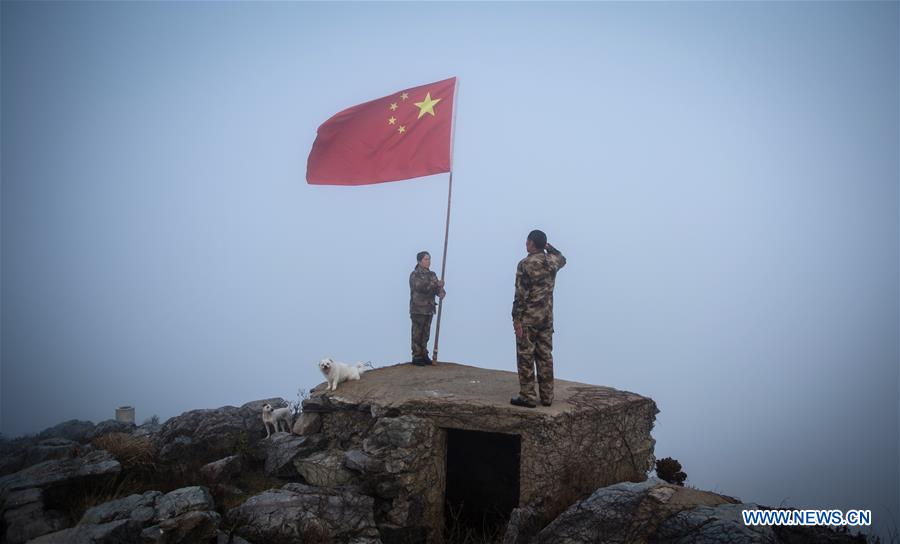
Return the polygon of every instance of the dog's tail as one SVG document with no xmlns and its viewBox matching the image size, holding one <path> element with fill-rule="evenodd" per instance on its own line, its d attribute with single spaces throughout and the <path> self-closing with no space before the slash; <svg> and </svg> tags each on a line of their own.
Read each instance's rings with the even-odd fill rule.
<svg viewBox="0 0 900 544">
<path fill-rule="evenodd" d="M 357 363 L 356 367 L 360 375 L 367 371 L 375 368 L 373 363 L 370 361 L 365 362 L 361 362 Z"/>
</svg>

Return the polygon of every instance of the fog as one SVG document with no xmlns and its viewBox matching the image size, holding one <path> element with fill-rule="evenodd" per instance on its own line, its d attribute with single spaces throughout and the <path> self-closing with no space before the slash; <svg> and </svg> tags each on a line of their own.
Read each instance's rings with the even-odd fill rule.
<svg viewBox="0 0 900 544">
<path fill-rule="evenodd" d="M 441 359 L 514 372 L 515 344 L 510 315 L 515 268 L 529 230 L 540 227 L 569 260 L 556 281 L 554 354 L 557 378 L 632 390 L 657 401 L 656 455 L 680 460 L 692 485 L 767 505 L 872 510 L 876 526 L 893 530 L 900 521 L 898 189 L 900 30 L 897 3 L 464 3 L 2 3 L 2 352 L 0 432 L 9 437 L 34 432 L 67 419 L 111 419 L 117 406 L 135 405 L 138 420 L 277 396 L 289 399 L 323 381 L 314 363 L 323 356 L 386 365 L 409 360 L 408 276 L 419 250 L 430 250 L 440 271 L 447 189 L 447 175 L 362 187 L 307 186 L 306 159 L 319 124 L 346 107 L 447 77 L 459 77 L 454 147 L 454 187 L 440 351 Z"/>
</svg>

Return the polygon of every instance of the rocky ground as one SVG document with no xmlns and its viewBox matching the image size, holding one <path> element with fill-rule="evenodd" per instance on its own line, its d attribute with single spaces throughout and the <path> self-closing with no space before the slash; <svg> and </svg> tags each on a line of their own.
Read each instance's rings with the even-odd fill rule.
<svg viewBox="0 0 900 544">
<path fill-rule="evenodd" d="M 366 544 L 421 541 L 415 532 L 380 529 L 375 520 L 375 496 L 387 493 L 384 480 L 367 483 L 363 475 L 384 472 L 362 451 L 335 456 L 323 434 L 317 432 L 315 418 L 297 419 L 294 434 L 276 433 L 267 439 L 260 419 L 261 405 L 286 406 L 283 398 L 257 400 L 240 406 L 189 411 L 160 425 L 135 426 L 111 421 L 99 423 L 68 421 L 32 437 L 0 441 L 0 540 L 10 544 L 33 543 L 292 543 L 329 542 Z M 654 478 L 640 483 L 626 482 L 598 489 L 547 524 L 528 507 L 515 509 L 504 535 L 496 537 L 505 544 L 586 543 L 757 543 L 866 542 L 863 538 L 825 529 L 786 530 L 743 526 L 740 510 L 759 507 L 727 496 L 673 485 Z"/>
</svg>

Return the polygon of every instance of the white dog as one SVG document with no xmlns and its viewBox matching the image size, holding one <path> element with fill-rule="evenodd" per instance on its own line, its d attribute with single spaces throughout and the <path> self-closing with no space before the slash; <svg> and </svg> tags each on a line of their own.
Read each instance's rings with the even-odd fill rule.
<svg viewBox="0 0 900 544">
<path fill-rule="evenodd" d="M 274 409 L 270 404 L 266 403 L 262 409 L 262 419 L 266 428 L 267 434 L 266 438 L 270 437 L 269 426 L 270 424 L 276 433 L 281 431 L 280 423 L 284 423 L 286 432 L 291 432 L 292 418 L 291 408 L 287 407 Z"/>
<path fill-rule="evenodd" d="M 335 391 L 340 383 L 350 380 L 359 380 L 361 375 L 367 370 L 366 363 L 359 362 L 354 366 L 335 361 L 331 357 L 327 357 L 319 361 L 318 365 L 328 383 L 328 390 Z"/>
</svg>

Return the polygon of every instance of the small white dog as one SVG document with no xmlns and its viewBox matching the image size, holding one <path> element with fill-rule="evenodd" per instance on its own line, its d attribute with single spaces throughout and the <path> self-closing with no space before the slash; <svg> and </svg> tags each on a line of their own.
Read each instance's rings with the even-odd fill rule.
<svg viewBox="0 0 900 544">
<path fill-rule="evenodd" d="M 318 365 L 328 383 L 328 390 L 335 391 L 340 383 L 350 380 L 359 380 L 361 375 L 367 370 L 367 363 L 358 363 L 354 366 L 335 361 L 330 357 L 326 357 L 319 361 Z"/>
<path fill-rule="evenodd" d="M 274 409 L 270 404 L 266 403 L 262 409 L 262 419 L 266 428 L 267 435 L 266 438 L 270 437 L 269 426 L 270 424 L 276 433 L 281 431 L 281 423 L 284 423 L 286 432 L 291 432 L 292 418 L 291 408 L 287 407 Z"/>
</svg>

